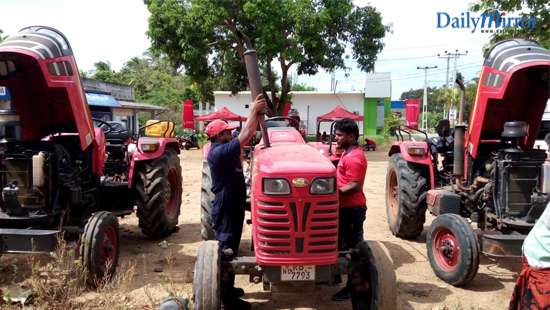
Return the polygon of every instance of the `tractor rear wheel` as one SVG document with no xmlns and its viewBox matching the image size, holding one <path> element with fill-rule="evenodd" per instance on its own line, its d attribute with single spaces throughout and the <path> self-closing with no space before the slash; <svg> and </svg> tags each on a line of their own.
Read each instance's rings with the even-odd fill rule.
<svg viewBox="0 0 550 310">
<path fill-rule="evenodd" d="M 395 236 L 407 239 L 411 239 L 415 238 L 421 234 L 425 220 L 425 215 L 427 206 L 425 197 L 427 192 L 427 180 L 418 169 L 404 160 L 401 154 L 397 153 L 390 157 L 386 178 L 386 212 L 390 229 Z"/>
<path fill-rule="evenodd" d="M 176 230 L 182 198 L 182 181 L 181 168 L 179 158 L 175 151 L 171 149 L 167 149 L 165 153 L 160 157 L 153 160 L 142 163 L 137 170 L 137 177 L 135 181 L 135 187 L 137 194 L 137 214 L 139 221 L 139 226 L 144 234 L 151 238 L 160 238 L 168 236 Z"/>
<path fill-rule="evenodd" d="M 351 280 L 351 298 L 353 310 L 385 310 L 396 309 L 397 298 L 396 291 L 396 276 L 392 260 L 388 251 L 380 241 L 362 241 L 356 247 L 359 256 L 355 258 L 354 266 L 349 276 Z"/>
<path fill-rule="evenodd" d="M 86 280 L 89 285 L 94 287 L 101 283 L 110 279 L 115 273 L 119 257 L 119 227 L 117 218 L 110 212 L 102 211 L 93 214 L 88 220 L 85 226 L 80 242 L 80 259 L 85 272 Z"/>
<path fill-rule="evenodd" d="M 217 310 L 221 309 L 221 260 L 219 246 L 218 242 L 213 240 L 202 242 L 199 246 L 197 254 L 197 258 L 194 269 L 194 280 L 193 284 L 194 296 L 194 306 L 196 310 Z"/>
<path fill-rule="evenodd" d="M 476 235 L 464 218 L 459 215 L 447 213 L 439 216 L 432 222 L 428 231 L 427 238 L 427 249 L 429 261 L 432 268 L 438 277 L 451 285 L 458 286 L 464 285 L 473 279 L 477 273 L 479 265 L 479 243 Z"/>
<path fill-rule="evenodd" d="M 212 180 L 210 168 L 207 161 L 203 161 L 202 175 L 201 194 L 201 236 L 203 240 L 213 240 L 215 236 L 212 224 L 212 207 L 215 196 L 211 190 L 212 184 Z"/>
</svg>

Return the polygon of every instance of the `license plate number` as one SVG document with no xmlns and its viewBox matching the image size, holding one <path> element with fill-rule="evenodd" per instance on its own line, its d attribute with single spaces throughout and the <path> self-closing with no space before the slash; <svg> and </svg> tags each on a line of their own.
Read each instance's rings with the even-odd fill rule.
<svg viewBox="0 0 550 310">
<path fill-rule="evenodd" d="M 297 266 L 281 266 L 281 281 L 310 281 L 315 280 L 315 266 L 309 265 L 304 266 L 301 265 Z"/>
</svg>

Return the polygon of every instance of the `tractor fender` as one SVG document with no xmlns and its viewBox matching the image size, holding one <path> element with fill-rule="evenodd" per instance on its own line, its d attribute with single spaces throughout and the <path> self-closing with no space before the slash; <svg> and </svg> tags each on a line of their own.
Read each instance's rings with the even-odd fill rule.
<svg viewBox="0 0 550 310">
<path fill-rule="evenodd" d="M 435 172 L 434 167 L 429 148 L 427 142 L 423 141 L 397 141 L 392 144 L 389 151 L 388 156 L 391 156 L 396 153 L 400 153 L 404 160 L 409 163 L 426 166 L 429 172 L 429 183 L 431 189 L 435 188 Z M 422 154 L 412 155 L 408 150 L 412 148 L 424 150 Z"/>
<path fill-rule="evenodd" d="M 162 138 L 140 137 L 138 141 L 136 150 L 132 154 L 130 160 L 130 167 L 128 175 L 128 185 L 131 189 L 133 182 L 133 178 L 137 162 L 146 161 L 152 160 L 161 157 L 165 153 L 167 149 L 172 149 L 178 154 L 180 154 L 179 144 L 176 138 Z M 150 152 L 144 152 L 141 147 L 142 144 L 154 144 L 158 142 L 158 147 L 156 151 Z"/>
</svg>

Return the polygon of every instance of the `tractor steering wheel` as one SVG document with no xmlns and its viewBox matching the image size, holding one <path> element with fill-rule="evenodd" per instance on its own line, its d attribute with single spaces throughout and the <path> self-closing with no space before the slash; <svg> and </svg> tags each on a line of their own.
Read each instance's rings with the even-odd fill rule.
<svg viewBox="0 0 550 310">
<path fill-rule="evenodd" d="M 284 120 L 288 121 L 289 125 L 290 126 L 294 127 L 297 129 L 299 129 L 300 123 L 300 121 L 294 118 L 289 117 L 285 116 L 274 116 L 276 117 L 267 118 L 266 121 L 277 121 Z M 295 124 L 292 124 L 293 123 Z"/>
<path fill-rule="evenodd" d="M 99 125 L 97 127 L 103 130 L 104 134 L 107 134 L 113 131 L 113 126 L 107 122 L 103 120 L 94 118 L 92 120 L 95 122 L 99 123 Z"/>
</svg>

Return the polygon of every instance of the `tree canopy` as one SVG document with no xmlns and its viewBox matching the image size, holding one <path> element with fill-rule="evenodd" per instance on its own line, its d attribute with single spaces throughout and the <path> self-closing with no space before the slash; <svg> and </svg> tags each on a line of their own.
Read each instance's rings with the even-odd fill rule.
<svg viewBox="0 0 550 310">
<path fill-rule="evenodd" d="M 527 1 L 523 0 L 479 0 L 471 6 L 474 11 L 492 12 L 496 11 L 503 12 L 518 12 L 523 17 L 534 17 L 536 21 L 534 27 L 514 27 L 506 28 L 504 32 L 492 34 L 491 43 L 494 43 L 503 39 L 520 37 L 534 40 L 538 42 L 547 49 L 550 49 L 550 5 L 548 0 L 531 0 Z"/>
<path fill-rule="evenodd" d="M 3 34 L 3 30 L 1 28 L 0 30 L 0 42 L 1 42 L 8 36 L 4 36 Z"/>
<path fill-rule="evenodd" d="M 258 58 L 272 99 L 269 104 L 275 113 L 280 112 L 285 102 L 289 101 L 290 82 L 289 69 L 294 66 L 299 74 L 313 75 L 321 69 L 329 71 L 346 68 L 343 57 L 348 47 L 361 70 L 372 72 L 377 55 L 383 48 L 382 40 L 388 28 L 382 24 L 381 15 L 375 8 L 368 6 L 360 8 L 353 5 L 350 0 L 317 1 L 303 0 L 144 0 L 150 12 L 148 35 L 152 42 L 153 50 L 165 54 L 175 68 L 184 67 L 186 75 L 199 84 L 209 83 L 219 88 L 235 92 L 247 88 L 247 81 L 243 58 L 245 49 L 240 32 L 249 37 L 258 53 Z M 213 90 L 208 86 L 202 88 L 206 91 Z M 275 80 L 280 73 L 280 80 Z"/>
<path fill-rule="evenodd" d="M 141 57 L 134 57 L 127 61 L 119 71 L 112 70 L 110 62 L 100 61 L 94 64 L 94 70 L 84 73 L 90 78 L 112 83 L 128 85 L 133 87 L 136 99 L 146 102 L 160 105 L 172 108 L 177 108 L 181 104 L 181 100 L 188 98 L 197 100 L 200 99 L 196 94 L 192 84 L 184 75 L 174 71 L 165 58 L 154 56 L 150 53 L 146 53 Z"/>
</svg>

